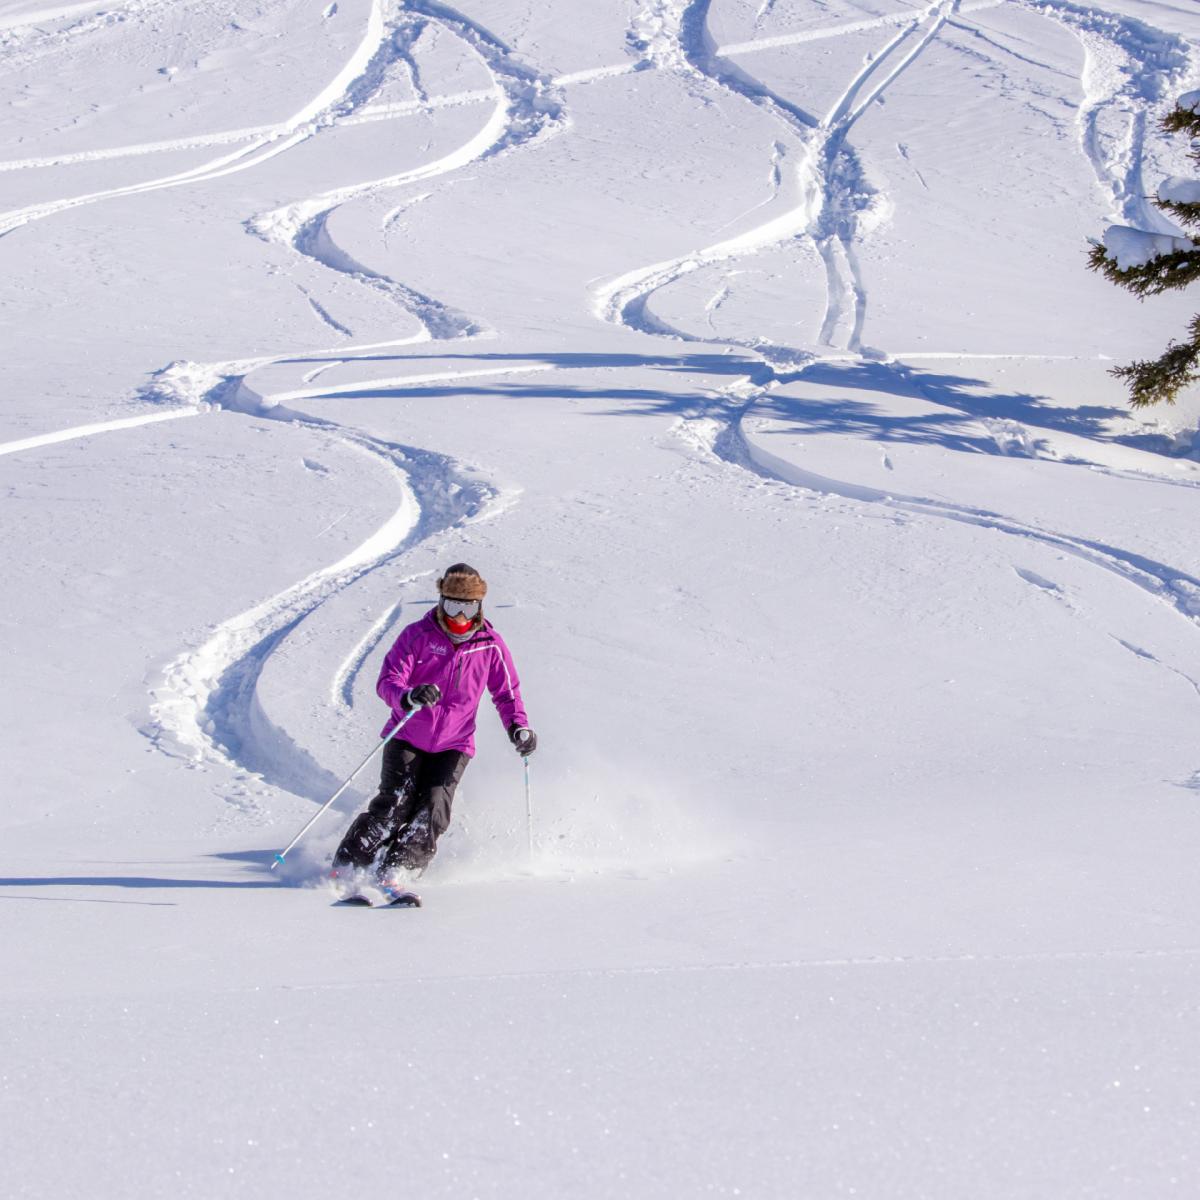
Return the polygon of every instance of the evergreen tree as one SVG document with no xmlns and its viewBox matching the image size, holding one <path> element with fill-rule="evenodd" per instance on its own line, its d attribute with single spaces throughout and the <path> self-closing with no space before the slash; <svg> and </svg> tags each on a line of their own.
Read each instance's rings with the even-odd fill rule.
<svg viewBox="0 0 1200 1200">
<path fill-rule="evenodd" d="M 1196 238 L 1156 234 L 1121 226 L 1109 227 L 1102 242 L 1093 243 L 1088 265 L 1141 298 L 1185 287 L 1200 276 L 1200 180 L 1169 178 L 1160 185 L 1153 203 Z M 1157 359 L 1136 362 L 1113 369 L 1110 373 L 1128 383 L 1131 406 L 1140 409 L 1160 402 L 1173 403 L 1178 391 L 1200 379 L 1200 313 L 1191 320 L 1186 341 L 1172 341 Z M 1200 91 L 1181 96 L 1174 110 L 1164 116 L 1160 127 L 1167 133 L 1185 132 L 1193 138 L 1190 156 L 1200 167 Z"/>
</svg>

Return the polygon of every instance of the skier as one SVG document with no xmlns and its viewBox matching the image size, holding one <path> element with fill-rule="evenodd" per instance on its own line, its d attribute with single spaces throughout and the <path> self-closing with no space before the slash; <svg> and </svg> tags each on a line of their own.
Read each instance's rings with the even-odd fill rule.
<svg viewBox="0 0 1200 1200">
<path fill-rule="evenodd" d="M 350 825 L 334 856 L 334 878 L 371 867 L 381 849 L 385 852 L 377 874 L 384 885 L 402 883 L 406 872 L 420 873 L 435 854 L 437 841 L 449 825 L 454 792 L 474 752 L 473 736 L 479 703 L 486 685 L 516 751 L 525 758 L 536 750 L 537 739 L 527 720 L 509 648 L 481 612 L 487 585 L 474 568 L 460 562 L 448 568 L 437 584 L 440 598 L 436 607 L 402 631 L 384 660 L 376 692 L 393 710 L 380 735 L 386 738 L 405 714 L 412 713 L 400 735 L 385 745 L 379 792 Z"/>
</svg>

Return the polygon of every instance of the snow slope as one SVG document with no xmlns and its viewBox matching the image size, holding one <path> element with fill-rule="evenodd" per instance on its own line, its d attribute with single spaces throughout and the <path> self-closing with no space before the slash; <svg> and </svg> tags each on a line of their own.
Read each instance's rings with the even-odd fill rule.
<svg viewBox="0 0 1200 1200">
<path fill-rule="evenodd" d="M 1087 241 L 1115 222 L 1173 237 L 1144 198 L 1189 165 L 1154 120 L 1200 79 L 1200 13 L 1168 0 L 937 0 L 500 0 L 451 8 L 437 0 L 16 2 L 1 5 L 0 249 L 5 381 L 0 393 L 6 778 L 0 846 L 0 1129 L 6 1197 L 414 1193 L 429 1197 L 1137 1198 L 1196 1194 L 1197 827 L 1200 681 L 1200 398 L 1135 417 L 1107 367 L 1157 352 L 1195 310 L 1187 295 L 1139 303 L 1085 269 Z M 417 913 L 331 909 L 324 864 L 373 773 L 274 875 L 268 862 L 372 748 L 385 714 L 372 686 L 391 638 L 432 603 L 438 571 L 463 558 L 489 579 L 488 612 L 513 648 L 538 737 L 528 821 L 522 769 L 490 711 Z"/>
</svg>

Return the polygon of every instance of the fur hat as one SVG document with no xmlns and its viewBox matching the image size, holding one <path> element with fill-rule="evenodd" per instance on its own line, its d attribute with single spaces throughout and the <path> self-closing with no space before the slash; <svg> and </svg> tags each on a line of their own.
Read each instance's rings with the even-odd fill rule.
<svg viewBox="0 0 1200 1200">
<path fill-rule="evenodd" d="M 487 584 L 475 569 L 464 563 L 457 563 L 448 568 L 443 576 L 436 581 L 440 597 L 464 600 L 483 600 L 487 591 Z"/>
</svg>

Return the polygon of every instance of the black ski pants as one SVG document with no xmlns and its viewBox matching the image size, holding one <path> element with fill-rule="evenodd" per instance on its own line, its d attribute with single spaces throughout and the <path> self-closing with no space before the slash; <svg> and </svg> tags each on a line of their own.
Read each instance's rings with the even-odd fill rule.
<svg viewBox="0 0 1200 1200">
<path fill-rule="evenodd" d="M 395 831 L 410 823 L 423 809 L 429 809 L 431 830 L 435 842 L 449 826 L 454 794 L 470 759 L 464 752 L 453 750 L 435 752 L 421 751 L 403 740 L 393 739 L 384 747 L 380 789 L 367 808 L 374 816 L 390 817 L 391 829 Z"/>
<path fill-rule="evenodd" d="M 405 831 L 412 828 L 421 845 L 408 847 L 406 865 L 423 866 L 435 853 L 437 840 L 449 826 L 454 793 L 471 758 L 465 753 L 453 750 L 438 752 L 423 751 L 402 740 L 392 739 L 384 746 L 380 788 L 366 809 L 352 822 L 335 855 L 335 863 L 365 868 L 370 866 L 384 843 L 402 839 Z"/>
</svg>

